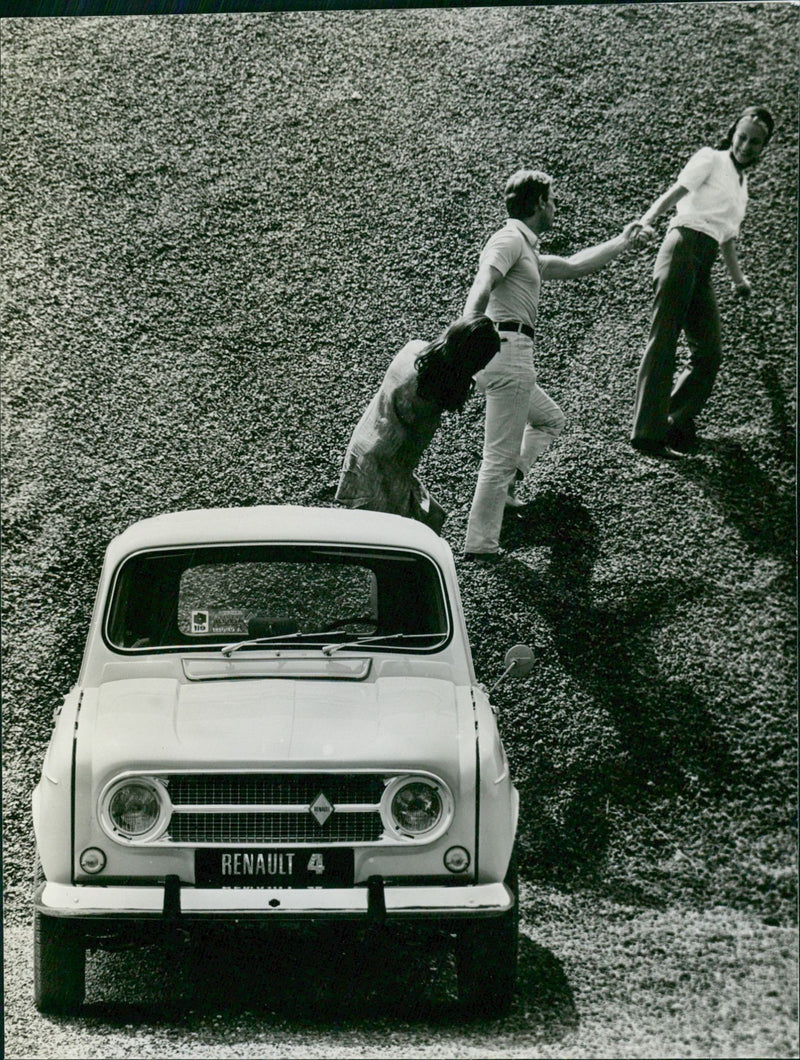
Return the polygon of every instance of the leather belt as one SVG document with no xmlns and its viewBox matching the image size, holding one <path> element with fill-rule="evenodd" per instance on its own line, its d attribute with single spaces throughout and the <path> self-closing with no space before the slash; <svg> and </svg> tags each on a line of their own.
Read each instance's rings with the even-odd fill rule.
<svg viewBox="0 0 800 1060">
<path fill-rule="evenodd" d="M 521 333 L 534 340 L 535 336 L 535 332 L 533 328 L 523 323 L 516 321 L 501 321 L 495 323 L 495 327 L 500 331 L 511 331 Z"/>
</svg>

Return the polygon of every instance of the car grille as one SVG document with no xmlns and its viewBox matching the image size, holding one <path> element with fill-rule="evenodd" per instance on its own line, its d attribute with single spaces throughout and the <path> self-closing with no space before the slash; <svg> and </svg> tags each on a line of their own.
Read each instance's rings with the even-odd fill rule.
<svg viewBox="0 0 800 1060">
<path fill-rule="evenodd" d="M 188 774 L 169 776 L 167 786 L 174 809 L 165 838 L 174 843 L 243 844 L 292 843 L 301 844 L 377 842 L 383 834 L 383 826 L 378 807 L 385 787 L 383 776 L 376 774 Z M 320 820 L 310 811 L 321 795 L 333 809 L 324 820 Z"/>
<path fill-rule="evenodd" d="M 266 814 L 262 813 L 224 814 L 174 814 L 169 833 L 173 842 L 212 843 L 349 843 L 379 840 L 383 830 L 380 816 L 376 813 L 335 814 L 321 827 L 309 813 Z"/>
</svg>

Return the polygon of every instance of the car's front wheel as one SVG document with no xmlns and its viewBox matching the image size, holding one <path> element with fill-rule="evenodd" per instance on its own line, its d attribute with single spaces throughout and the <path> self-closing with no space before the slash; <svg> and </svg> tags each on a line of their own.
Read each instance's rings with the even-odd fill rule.
<svg viewBox="0 0 800 1060">
<path fill-rule="evenodd" d="M 59 1015 L 74 1014 L 79 1010 L 85 996 L 85 940 L 75 924 L 70 921 L 46 916 L 35 909 L 34 914 L 34 999 L 37 1009 L 44 1014 Z M 37 878 L 41 874 L 37 865 Z"/>
<path fill-rule="evenodd" d="M 456 944 L 456 964 L 459 1000 L 467 1013 L 478 1016 L 495 1017 L 507 1014 L 512 1004 L 516 984 L 519 924 L 518 887 L 516 870 L 513 857 L 505 881 L 514 895 L 514 906 L 502 916 L 469 921 L 459 928 Z"/>
</svg>

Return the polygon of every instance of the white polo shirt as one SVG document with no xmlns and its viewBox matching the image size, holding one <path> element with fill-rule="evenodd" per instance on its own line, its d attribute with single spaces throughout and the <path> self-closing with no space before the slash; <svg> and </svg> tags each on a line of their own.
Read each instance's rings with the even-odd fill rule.
<svg viewBox="0 0 800 1060">
<path fill-rule="evenodd" d="M 534 326 L 538 312 L 541 283 L 541 268 L 538 249 L 539 237 L 520 220 L 509 217 L 504 227 L 490 237 L 480 256 L 480 264 L 493 265 L 504 277 L 492 290 L 485 314 L 495 321 L 512 320 Z"/>
<path fill-rule="evenodd" d="M 668 227 L 685 226 L 709 235 L 720 244 L 738 236 L 748 200 L 747 179 L 736 168 L 728 150 L 716 150 L 705 146 L 693 155 L 678 175 L 677 182 L 688 189 L 689 193 L 677 202 L 676 211 Z"/>
</svg>

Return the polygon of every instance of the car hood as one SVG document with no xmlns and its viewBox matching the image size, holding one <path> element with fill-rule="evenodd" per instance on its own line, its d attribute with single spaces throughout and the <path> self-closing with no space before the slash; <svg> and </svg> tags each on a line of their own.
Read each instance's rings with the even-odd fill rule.
<svg viewBox="0 0 800 1060">
<path fill-rule="evenodd" d="M 469 689 L 438 678 L 385 677 L 372 682 L 340 682 L 284 680 L 258 680 L 186 683 L 165 678 L 114 681 L 85 696 L 79 720 L 79 761 L 90 762 L 98 783 L 123 769 L 294 768 L 425 768 L 457 776 L 459 759 L 465 766 L 474 755 L 475 726 Z"/>
</svg>

